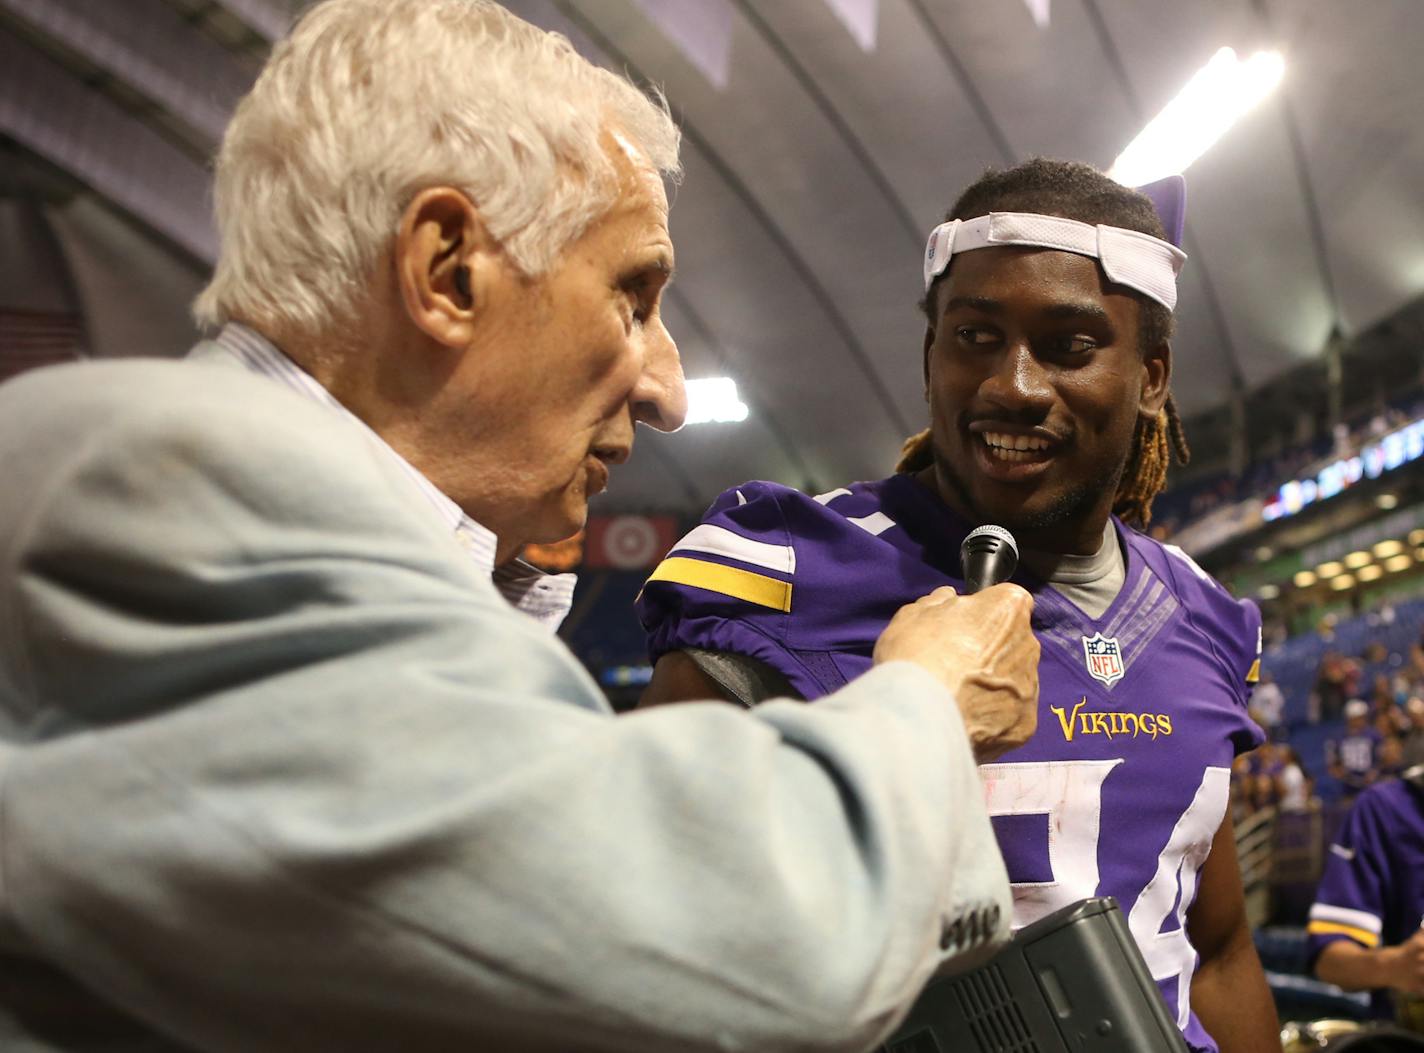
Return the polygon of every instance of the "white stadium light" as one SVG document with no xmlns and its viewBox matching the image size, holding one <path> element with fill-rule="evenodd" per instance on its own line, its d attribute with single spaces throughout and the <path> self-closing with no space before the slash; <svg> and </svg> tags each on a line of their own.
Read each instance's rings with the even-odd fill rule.
<svg viewBox="0 0 1424 1053">
<path fill-rule="evenodd" d="M 730 378 L 719 377 L 685 381 L 689 406 L 685 424 L 716 423 L 731 423 L 744 421 L 748 415 L 748 408 L 739 398 L 735 381 Z"/>
<path fill-rule="evenodd" d="M 862 51 L 869 53 L 875 49 L 879 0 L 825 0 L 830 9 L 850 33 Z"/>
<path fill-rule="evenodd" d="M 1116 159 L 1108 175 L 1124 185 L 1138 186 L 1180 173 L 1212 146 L 1237 120 L 1278 87 L 1284 72 L 1284 59 L 1278 51 L 1259 51 L 1243 62 L 1230 47 L 1222 47 L 1213 57 L 1138 135 Z"/>
</svg>

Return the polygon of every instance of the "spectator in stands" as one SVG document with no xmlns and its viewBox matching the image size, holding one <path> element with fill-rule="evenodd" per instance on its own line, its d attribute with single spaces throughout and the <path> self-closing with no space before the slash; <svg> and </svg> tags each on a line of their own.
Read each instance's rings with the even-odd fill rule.
<svg viewBox="0 0 1424 1053">
<path fill-rule="evenodd" d="M 1267 740 L 1274 741 L 1279 737 L 1280 722 L 1286 709 L 1286 698 L 1273 676 L 1265 671 L 1260 675 L 1260 683 L 1256 685 L 1256 693 L 1250 697 L 1250 714 L 1266 734 Z"/>
<path fill-rule="evenodd" d="M 1404 753 L 1404 764 L 1408 768 L 1424 764 L 1424 697 L 1415 696 L 1410 698 L 1405 708 L 1410 723 L 1402 738 Z"/>
<path fill-rule="evenodd" d="M 1352 699 L 1343 707 L 1347 723 L 1344 735 L 1340 739 L 1327 742 L 1328 771 L 1341 785 L 1346 796 L 1354 796 L 1377 780 L 1381 737 L 1369 722 L 1369 705 L 1361 699 Z"/>
<path fill-rule="evenodd" d="M 1395 673 L 1391 679 L 1391 688 L 1395 703 L 1402 708 L 1411 696 L 1414 685 L 1409 669 L 1402 669 Z M 1408 723 L 1406 714 L 1405 727 Z"/>
<path fill-rule="evenodd" d="M 1389 990 L 1394 990 L 1402 1017 L 1408 1004 L 1424 997 L 1424 829 L 1424 769 L 1414 769 L 1407 778 L 1380 783 L 1361 794 L 1330 849 L 1325 870 L 1308 923 L 1312 969 L 1319 978 L 1349 990 L 1372 990 L 1372 1007 L 1377 1015 L 1389 1016 Z"/>
<path fill-rule="evenodd" d="M 1424 682 L 1424 631 L 1421 631 L 1421 637 L 1410 648 L 1410 662 L 1416 682 Z"/>
<path fill-rule="evenodd" d="M 1399 735 L 1408 727 L 1408 719 L 1402 710 L 1391 699 L 1381 702 L 1371 703 L 1370 723 L 1382 739 Z"/>
<path fill-rule="evenodd" d="M 1326 721 L 1337 719 L 1341 713 L 1346 701 L 1354 695 L 1360 672 L 1357 664 L 1337 650 L 1332 649 L 1325 652 L 1321 660 L 1314 691 L 1319 701 L 1319 719 Z M 1321 633 L 1323 638 L 1326 626 L 1322 626 Z"/>
<path fill-rule="evenodd" d="M 1402 740 L 1395 734 L 1382 737 L 1379 748 L 1377 767 L 1379 780 L 1398 778 L 1408 766 L 1405 762 Z"/>
<path fill-rule="evenodd" d="M 1282 692 L 1271 673 L 1263 671 L 1251 700 L 1250 707 L 1251 715 L 1266 733 L 1269 740 L 1276 741 L 1282 722 L 1285 700 Z"/>
<path fill-rule="evenodd" d="M 1252 803 L 1255 810 L 1273 807 L 1278 803 L 1280 794 L 1280 776 L 1284 767 L 1284 754 L 1280 752 L 1274 743 L 1268 741 L 1251 754 L 1252 782 Z"/>
<path fill-rule="evenodd" d="M 1303 812 L 1308 810 L 1313 796 L 1313 785 L 1298 752 L 1288 744 L 1281 743 L 1274 746 L 1281 754 L 1282 762 L 1277 779 L 1279 808 L 1284 812 Z"/>
<path fill-rule="evenodd" d="M 1297 752 L 1287 744 L 1268 741 L 1256 750 L 1238 756 L 1232 764 L 1231 787 L 1234 821 L 1239 821 L 1264 808 L 1273 807 L 1296 812 L 1308 810 L 1312 786 Z"/>
<path fill-rule="evenodd" d="M 1407 725 L 1407 721 L 1399 707 L 1399 703 L 1391 677 L 1386 673 L 1377 673 L 1373 678 L 1370 700 L 1373 722 L 1382 735 L 1397 734 Z M 1373 664 L 1384 661 L 1388 656 L 1381 644 L 1373 644 L 1385 655 L 1381 658 L 1368 660 Z"/>
</svg>

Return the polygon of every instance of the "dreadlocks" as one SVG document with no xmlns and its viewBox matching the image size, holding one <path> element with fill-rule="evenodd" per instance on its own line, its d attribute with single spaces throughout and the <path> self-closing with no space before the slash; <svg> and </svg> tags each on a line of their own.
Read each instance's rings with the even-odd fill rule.
<svg viewBox="0 0 1424 1053">
<path fill-rule="evenodd" d="M 1151 202 L 1144 195 L 1118 184 L 1087 164 L 1036 158 L 1008 170 L 990 170 L 962 193 L 945 219 L 970 219 L 995 211 L 1029 212 L 1140 231 L 1158 238 L 1165 238 L 1164 228 Z M 1187 465 L 1190 455 L 1180 417 L 1170 394 L 1162 411 L 1154 418 L 1139 420 L 1113 503 L 1113 512 L 1127 522 L 1142 529 L 1150 523 L 1152 502 L 1165 486 L 1168 468 L 1174 454 L 1178 464 Z M 1126 290 L 1139 301 L 1140 347 L 1144 353 L 1170 339 L 1174 320 L 1167 307 L 1132 290 Z M 896 471 L 913 472 L 928 468 L 934 460 L 929 429 L 906 439 Z M 920 305 L 931 325 L 937 321 L 935 305 L 941 274 Z"/>
<path fill-rule="evenodd" d="M 1165 487 L 1170 460 L 1174 453 L 1178 463 L 1184 465 L 1189 462 L 1190 454 L 1182 424 L 1174 404 L 1169 396 L 1162 411 L 1152 418 L 1139 419 L 1129 457 L 1114 498 L 1113 512 L 1126 522 L 1143 529 L 1150 523 L 1152 501 Z"/>
</svg>

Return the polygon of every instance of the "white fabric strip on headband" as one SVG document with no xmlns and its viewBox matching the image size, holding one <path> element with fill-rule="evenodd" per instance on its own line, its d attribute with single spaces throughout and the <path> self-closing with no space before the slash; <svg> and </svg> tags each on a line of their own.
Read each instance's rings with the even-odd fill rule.
<svg viewBox="0 0 1424 1053">
<path fill-rule="evenodd" d="M 1176 278 L 1188 256 L 1179 247 L 1141 232 L 1105 225 L 1094 225 L 1070 219 L 1030 213 L 995 213 L 967 220 L 954 220 L 941 224 L 931 232 L 926 248 L 924 275 L 926 293 L 956 253 L 994 246 L 1013 245 L 1051 248 L 1097 258 L 1109 280 L 1134 289 L 1174 310 L 1177 299 Z"/>
</svg>

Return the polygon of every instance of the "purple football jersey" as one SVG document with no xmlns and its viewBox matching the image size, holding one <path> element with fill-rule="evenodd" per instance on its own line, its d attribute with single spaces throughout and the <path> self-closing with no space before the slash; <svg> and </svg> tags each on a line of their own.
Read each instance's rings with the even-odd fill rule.
<svg viewBox="0 0 1424 1053">
<path fill-rule="evenodd" d="M 1029 744 L 980 769 L 989 809 L 1013 886 L 1016 928 L 1085 897 L 1114 895 L 1178 1023 L 1192 1047 L 1213 1051 L 1216 1046 L 1189 1010 L 1189 984 L 1198 960 L 1182 925 L 1197 890 L 1197 875 L 1227 809 L 1231 760 L 1264 738 L 1245 709 L 1260 649 L 1260 613 L 1250 602 L 1238 602 L 1182 553 L 1116 524 L 1126 552 L 1125 584 L 1110 608 L 1094 620 L 1055 591 L 1021 573 L 1013 579 L 1035 595 L 1033 626 L 1041 644 L 1039 729 Z M 637 603 L 654 661 L 670 650 L 696 648 L 750 655 L 775 667 L 808 699 L 820 697 L 868 669 L 877 636 L 898 608 L 944 584 L 962 588 L 957 550 L 970 527 L 911 476 L 898 475 L 812 498 L 776 484 L 756 482 L 726 492 L 651 576 Z"/>
<path fill-rule="evenodd" d="M 1308 921 L 1309 953 L 1312 965 L 1326 945 L 1337 940 L 1348 940 L 1370 949 L 1402 943 L 1424 924 L 1424 792 L 1400 779 L 1374 785 L 1360 794 L 1329 849 L 1326 865 Z M 1372 1007 L 1379 1016 L 1391 1015 L 1388 993 L 1373 992 Z"/>
<path fill-rule="evenodd" d="M 1382 738 L 1372 726 L 1356 734 L 1347 734 L 1338 740 L 1328 741 L 1326 745 L 1327 758 L 1331 764 L 1339 764 L 1343 770 L 1340 781 L 1347 793 L 1358 793 L 1370 784 L 1377 773 L 1378 759 Z"/>
</svg>

